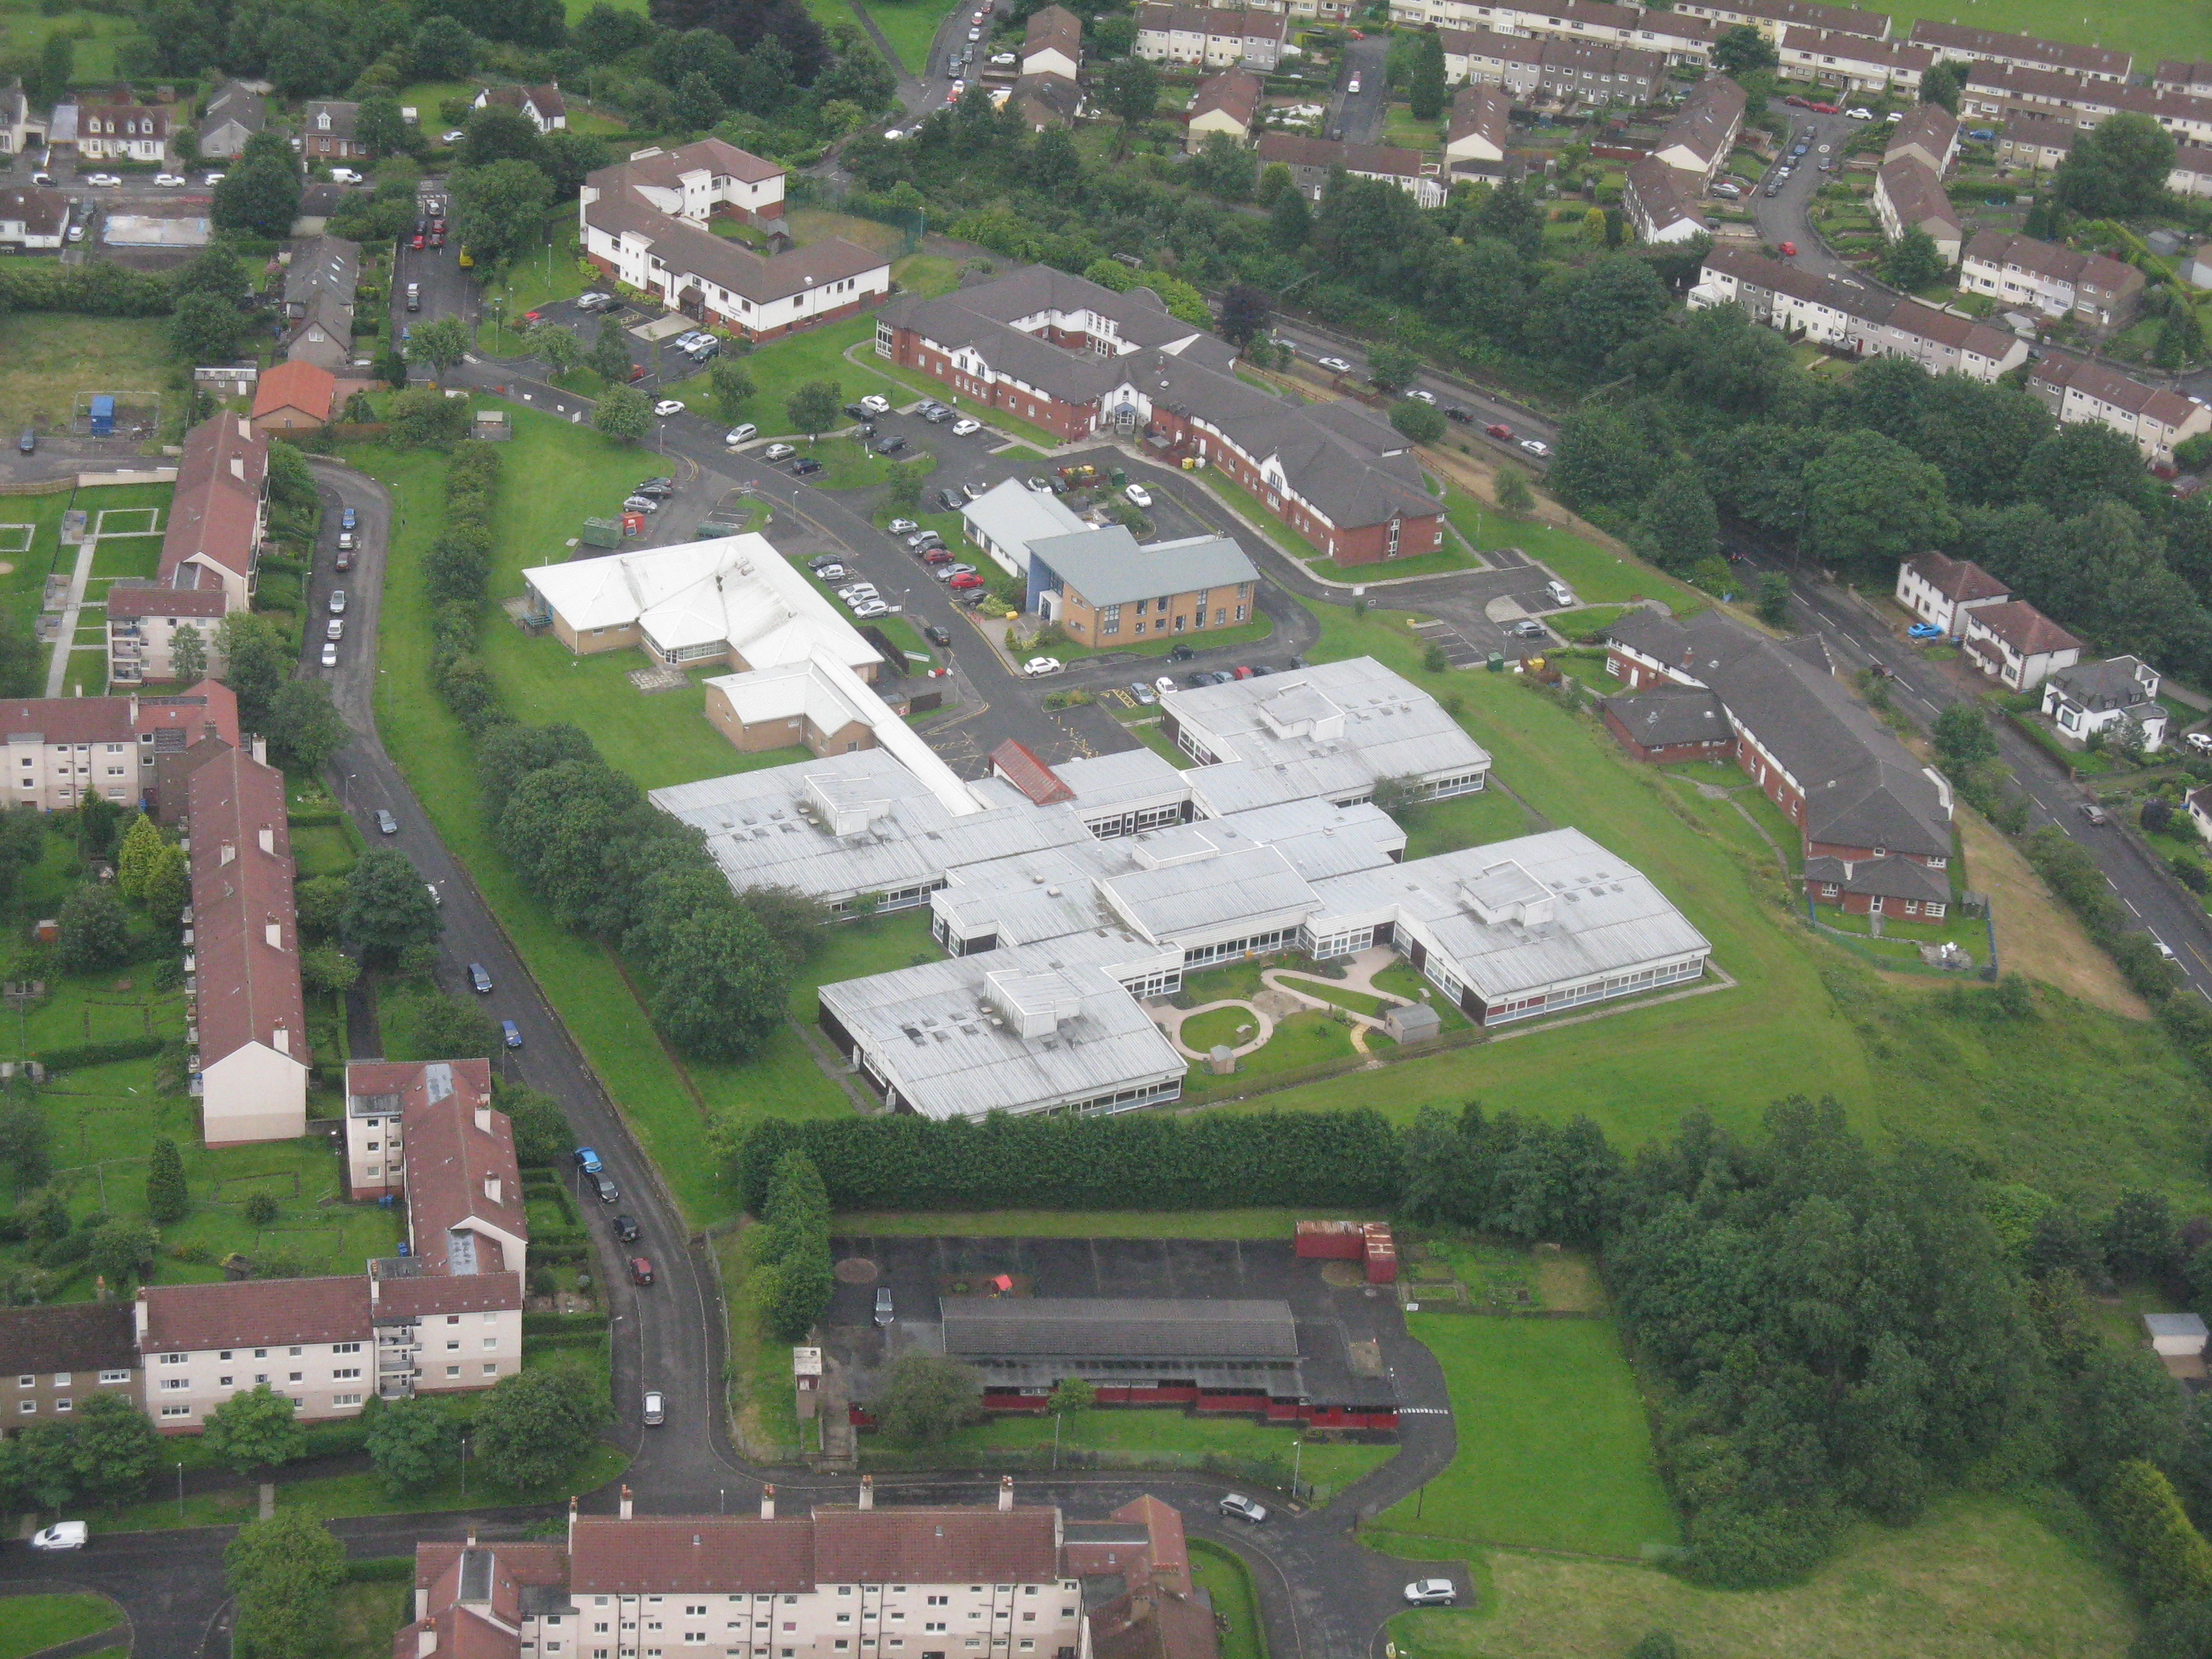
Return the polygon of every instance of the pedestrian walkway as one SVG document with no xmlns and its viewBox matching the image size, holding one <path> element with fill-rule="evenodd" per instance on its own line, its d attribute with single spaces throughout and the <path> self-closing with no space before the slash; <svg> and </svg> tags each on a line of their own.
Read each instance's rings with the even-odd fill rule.
<svg viewBox="0 0 2212 1659">
<path fill-rule="evenodd" d="M 97 536 L 88 532 L 80 544 L 48 670 L 44 695 L 51 699 L 64 695 L 70 654 L 76 648 L 75 636 L 97 549 Z M 100 689 L 105 690 L 105 641 L 101 646 L 103 655 Z"/>
</svg>

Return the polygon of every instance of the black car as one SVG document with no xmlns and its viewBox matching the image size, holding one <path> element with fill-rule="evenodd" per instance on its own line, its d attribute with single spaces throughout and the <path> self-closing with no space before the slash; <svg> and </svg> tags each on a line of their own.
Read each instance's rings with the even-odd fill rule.
<svg viewBox="0 0 2212 1659">
<path fill-rule="evenodd" d="M 1461 406 L 1454 404 L 1445 406 L 1444 412 L 1449 419 L 1462 422 L 1472 422 L 1474 416 L 1470 411 Z"/>
<path fill-rule="evenodd" d="M 639 1237 L 640 1231 L 638 1224 L 633 1218 L 626 1214 L 618 1213 L 612 1218 L 611 1225 L 618 1240 L 625 1243 L 635 1242 Z"/>
<path fill-rule="evenodd" d="M 897 453 L 906 447 L 906 441 L 902 437 L 893 434 L 878 439 L 872 447 L 876 453 L 887 456 Z"/>
<path fill-rule="evenodd" d="M 805 562 L 809 570 L 818 571 L 830 564 L 842 564 L 845 555 L 827 553 L 813 556 Z"/>
<path fill-rule="evenodd" d="M 665 498 L 675 493 L 676 486 L 673 479 L 665 477 L 658 477 L 643 481 L 635 487 L 632 493 L 658 498 Z"/>
<path fill-rule="evenodd" d="M 791 471 L 793 477 L 805 477 L 823 471 L 823 464 L 811 458 L 802 457 L 793 461 Z"/>
<path fill-rule="evenodd" d="M 950 633 L 940 626 L 931 623 L 925 624 L 922 630 L 926 637 L 931 643 L 944 647 L 950 647 L 952 641 Z"/>
<path fill-rule="evenodd" d="M 1170 660 L 1179 662 L 1189 660 L 1194 653 L 1190 647 L 1181 645 L 1173 646 L 1168 654 Z"/>
<path fill-rule="evenodd" d="M 1194 688 L 1200 688 L 1212 684 L 1213 681 L 1212 674 L 1205 671 L 1198 671 L 1191 673 L 1185 677 L 1185 684 Z"/>
<path fill-rule="evenodd" d="M 599 1201 L 604 1204 L 611 1205 L 619 1201 L 621 1194 L 618 1188 L 611 1177 L 604 1173 L 591 1177 Z"/>
<path fill-rule="evenodd" d="M 854 420 L 865 420 L 868 412 L 856 401 L 848 403 L 842 406 L 842 412 Z"/>
<path fill-rule="evenodd" d="M 957 492 L 950 489 L 942 489 L 937 492 L 936 499 L 943 511 L 957 512 L 965 504 L 964 500 Z"/>
</svg>

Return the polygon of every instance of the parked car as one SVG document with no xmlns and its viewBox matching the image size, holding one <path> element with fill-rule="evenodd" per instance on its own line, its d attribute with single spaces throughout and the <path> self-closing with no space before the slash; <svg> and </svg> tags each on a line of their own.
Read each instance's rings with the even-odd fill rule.
<svg viewBox="0 0 2212 1659">
<path fill-rule="evenodd" d="M 35 428 L 25 427 L 20 434 L 17 443 L 19 453 L 27 455 L 34 453 L 36 447 Z"/>
<path fill-rule="evenodd" d="M 673 477 L 665 475 L 649 477 L 635 486 L 632 493 L 658 498 L 665 498 L 675 493 L 677 486 Z"/>
<path fill-rule="evenodd" d="M 1250 665 L 1238 665 L 1231 672 L 1231 678 L 1236 680 L 1246 680 L 1255 677 L 1255 670 Z"/>
<path fill-rule="evenodd" d="M 1548 456 L 1550 453 L 1548 445 L 1541 441 L 1534 439 L 1523 439 L 1519 441 L 1518 447 L 1525 452 L 1540 458 Z"/>
<path fill-rule="evenodd" d="M 906 447 L 906 440 L 896 434 L 878 438 L 871 447 L 875 453 L 884 456 L 894 455 Z"/>
<path fill-rule="evenodd" d="M 952 638 L 948 630 L 935 623 L 925 623 L 921 630 L 928 642 L 941 647 L 949 648 L 952 644 Z"/>
<path fill-rule="evenodd" d="M 842 563 L 842 556 L 833 553 L 826 553 L 815 556 L 805 561 L 806 568 L 818 574 L 826 567 Z"/>
<path fill-rule="evenodd" d="M 1927 623 L 1916 623 L 1907 628 L 1908 637 L 1917 641 L 1929 641 L 1939 640 L 1944 637 L 1943 629 L 1935 624 Z"/>
<path fill-rule="evenodd" d="M 353 549 L 349 544 L 349 538 L 342 537 L 340 544 L 336 553 L 335 568 L 337 571 L 343 572 L 350 568 L 353 560 Z"/>
<path fill-rule="evenodd" d="M 833 562 L 817 570 L 815 574 L 825 581 L 835 581 L 842 580 L 850 574 L 843 564 Z"/>
<path fill-rule="evenodd" d="M 984 492 L 983 486 L 977 483 L 970 481 L 962 483 L 958 488 L 966 502 L 978 500 Z"/>
<path fill-rule="evenodd" d="M 1795 258 L 1799 251 L 1794 241 L 1784 240 L 1778 244 L 1778 251 L 1784 258 Z"/>
<path fill-rule="evenodd" d="M 859 620 L 868 620 L 878 617 L 890 614 L 891 609 L 886 603 L 879 599 L 872 599 L 852 607 L 854 617 Z"/>
<path fill-rule="evenodd" d="M 331 181 L 342 185 L 354 185 L 362 182 L 362 175 L 354 169 L 340 167 L 333 167 L 330 171 Z M 167 182 L 170 175 L 157 175 L 156 183 Z M 181 179 L 175 182 L 182 183 Z"/>
<path fill-rule="evenodd" d="M 88 1538 L 88 1524 L 80 1521 L 62 1521 L 39 1531 L 29 1540 L 30 1548 L 44 1552 L 70 1551 L 84 1548 Z"/>
<path fill-rule="evenodd" d="M 865 419 L 866 413 L 857 400 L 844 404 L 841 411 L 849 418 L 858 421 Z"/>
<path fill-rule="evenodd" d="M 1574 606 L 1576 599 L 1571 590 L 1564 583 L 1555 579 L 1548 582 L 1546 586 L 1546 595 L 1554 605 L 1564 608 Z"/>
<path fill-rule="evenodd" d="M 649 514 L 659 511 L 660 502 L 653 497 L 634 494 L 625 498 L 622 505 L 624 511 L 641 513 Z"/>
<path fill-rule="evenodd" d="M 1434 1577 L 1418 1580 L 1406 1584 L 1403 1593 L 1405 1601 L 1409 1604 L 1422 1606 L 1451 1606 L 1456 1602 L 1456 1589 L 1449 1578 Z"/>
<path fill-rule="evenodd" d="M 1509 441 L 1512 441 L 1514 434 L 1511 428 L 1501 422 L 1492 422 L 1484 428 L 1486 434 L 1495 439 Z"/>
<path fill-rule="evenodd" d="M 2100 805 L 2093 801 L 2082 801 L 2077 805 L 2077 809 L 2084 818 L 2093 826 L 2102 827 L 2109 823 L 2109 817 Z"/>
<path fill-rule="evenodd" d="M 646 1426 L 661 1426 L 665 1421 L 665 1402 L 664 1395 L 656 1389 L 645 1392 L 642 1400 L 642 1421 Z"/>
<path fill-rule="evenodd" d="M 325 637 L 327 641 L 335 642 L 342 640 L 343 636 L 344 623 L 343 618 L 332 617 L 326 623 Z"/>
<path fill-rule="evenodd" d="M 1179 688 L 1177 683 L 1172 676 L 1163 675 L 1156 678 L 1153 684 L 1156 690 L 1161 693 L 1172 693 Z"/>
<path fill-rule="evenodd" d="M 420 296 L 419 283 L 409 283 L 405 290 L 405 309 L 410 313 L 418 313 L 420 309 Z M 415 239 L 414 246 L 418 248 L 422 246 L 421 237 Z"/>
<path fill-rule="evenodd" d="M 640 1255 L 629 1258 L 628 1265 L 630 1276 L 634 1284 L 642 1286 L 650 1285 L 654 1282 L 654 1273 L 648 1258 Z"/>
<path fill-rule="evenodd" d="M 84 181 L 88 185 L 98 187 L 119 187 L 122 182 L 119 175 L 106 173 L 96 173 L 87 176 Z M 52 179 L 46 179 L 43 181 L 51 185 Z"/>
<path fill-rule="evenodd" d="M 653 404 L 653 414 L 659 417 L 668 417 L 682 412 L 685 406 L 682 400 L 672 398 L 662 398 Z"/>
<path fill-rule="evenodd" d="M 447 146 L 458 144 L 465 141 L 467 136 L 465 131 L 455 129 L 447 131 L 441 134 L 439 143 Z"/>
<path fill-rule="evenodd" d="M 340 518 L 340 527 L 342 531 L 350 532 L 356 527 L 357 520 L 356 509 L 349 506 L 342 507 Z"/>
<path fill-rule="evenodd" d="M 2185 733 L 2183 741 L 2193 751 L 2199 754 L 2212 755 L 2212 735 L 2201 732 Z"/>
<path fill-rule="evenodd" d="M 320 665 L 325 668 L 335 668 L 338 662 L 338 653 L 337 644 L 326 641 L 321 647 L 319 659 Z"/>
<path fill-rule="evenodd" d="M 963 417 L 955 421 L 950 429 L 954 436 L 969 436 L 981 428 L 981 422 L 972 418 Z"/>
<path fill-rule="evenodd" d="M 792 476 L 800 477 L 807 477 L 824 470 L 823 462 L 810 457 L 800 457 L 794 460 L 791 468 Z"/>
<path fill-rule="evenodd" d="M 1189 660 L 1195 653 L 1192 647 L 1186 645 L 1178 644 L 1172 647 L 1168 653 L 1169 660 L 1179 662 Z"/>
<path fill-rule="evenodd" d="M 602 1163 L 594 1148 L 584 1145 L 574 1149 L 572 1157 L 578 1169 L 586 1174 L 599 1174 L 602 1169 Z"/>
<path fill-rule="evenodd" d="M 887 398 L 877 394 L 869 394 L 860 400 L 861 409 L 869 416 L 881 416 L 890 413 L 892 406 Z"/>
<path fill-rule="evenodd" d="M 635 1242 L 640 1235 L 640 1228 L 635 1218 L 625 1213 L 617 1213 L 611 1219 L 611 1227 L 618 1241 L 625 1243 Z"/>
<path fill-rule="evenodd" d="M 981 578 L 972 573 L 963 573 L 951 575 L 947 584 L 950 588 L 956 590 L 981 589 L 985 585 Z"/>
<path fill-rule="evenodd" d="M 523 1037 L 518 1024 L 511 1018 L 505 1018 L 500 1022 L 504 1046 L 510 1049 L 518 1049 L 524 1046 Z"/>
<path fill-rule="evenodd" d="M 1149 508 L 1152 504 L 1152 498 L 1148 491 L 1139 485 L 1133 484 L 1125 487 L 1123 493 L 1127 500 L 1132 504 L 1140 508 Z"/>
<path fill-rule="evenodd" d="M 962 497 L 952 489 L 939 489 L 935 498 L 941 509 L 947 512 L 956 512 L 964 504 Z"/>
<path fill-rule="evenodd" d="M 379 808 L 375 814 L 375 822 L 380 833 L 388 836 L 396 835 L 399 827 L 396 817 L 387 809 Z"/>
<path fill-rule="evenodd" d="M 600 291 L 586 291 L 577 297 L 575 303 L 577 309 L 589 313 L 612 308 L 616 303 L 613 296 Z"/>
<path fill-rule="evenodd" d="M 874 1304 L 874 1323 L 878 1327 L 887 1327 L 894 1322 L 895 1314 L 892 1293 L 888 1287 L 879 1287 L 876 1294 Z"/>
<path fill-rule="evenodd" d="M 1433 406 L 1437 401 L 1433 393 L 1419 387 L 1409 387 L 1402 393 L 1406 399 Z"/>
<path fill-rule="evenodd" d="M 952 554 L 940 544 L 933 544 L 923 549 L 918 556 L 926 565 L 937 566 L 952 562 Z"/>
<path fill-rule="evenodd" d="M 1239 1518 L 1253 1524 L 1259 1524 L 1266 1520 L 1268 1511 L 1265 1507 L 1254 1500 L 1237 1493 L 1229 1493 L 1220 1499 L 1217 1506 L 1218 1513 L 1224 1517 Z"/>
<path fill-rule="evenodd" d="M 757 436 L 757 426 L 753 423 L 743 423 L 730 429 L 725 435 L 724 441 L 726 447 L 733 447 L 750 441 Z"/>
<path fill-rule="evenodd" d="M 964 562 L 951 562 L 940 567 L 935 574 L 939 580 L 945 580 L 954 577 L 975 574 L 975 567 Z"/>
<path fill-rule="evenodd" d="M 596 1197 L 602 1204 L 611 1205 L 620 1201 L 621 1194 L 619 1188 L 610 1176 L 602 1173 L 591 1176 L 591 1182 Z"/>
<path fill-rule="evenodd" d="M 1324 356 L 1316 360 L 1317 366 L 1336 374 L 1345 374 L 1352 372 L 1352 366 L 1346 361 L 1336 356 Z"/>
<path fill-rule="evenodd" d="M 487 969 L 480 963 L 471 962 L 467 964 L 467 974 L 473 991 L 478 994 L 489 994 L 494 989 L 493 981 Z"/>
<path fill-rule="evenodd" d="M 793 447 L 786 443 L 777 442 L 768 445 L 762 453 L 763 459 L 771 461 L 779 461 L 793 455 L 796 452 Z"/>
<path fill-rule="evenodd" d="M 1212 684 L 1212 675 L 1207 671 L 1197 671 L 1186 675 L 1184 684 L 1194 689 L 1203 688 Z"/>
<path fill-rule="evenodd" d="M 1048 676 L 1062 672 L 1065 665 L 1060 659 L 1048 656 L 1039 656 L 1028 659 L 1023 665 L 1023 674 L 1033 678 Z"/>
</svg>

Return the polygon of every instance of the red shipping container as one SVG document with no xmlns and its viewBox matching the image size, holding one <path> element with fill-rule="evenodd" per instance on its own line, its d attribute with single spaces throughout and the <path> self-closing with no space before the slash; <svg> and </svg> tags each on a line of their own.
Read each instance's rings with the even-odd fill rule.
<svg viewBox="0 0 2212 1659">
<path fill-rule="evenodd" d="M 1301 1257 L 1350 1260 L 1359 1260 L 1364 1253 L 1364 1229 L 1362 1224 L 1346 1220 L 1328 1221 L 1304 1220 L 1295 1223 L 1295 1254 Z"/>
</svg>

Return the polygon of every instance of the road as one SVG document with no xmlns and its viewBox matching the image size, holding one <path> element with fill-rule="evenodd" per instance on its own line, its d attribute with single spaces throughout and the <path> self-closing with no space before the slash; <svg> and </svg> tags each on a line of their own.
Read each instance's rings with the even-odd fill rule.
<svg viewBox="0 0 2212 1659">
<path fill-rule="evenodd" d="M 2087 851 L 2135 922 L 2169 946 L 2191 988 L 2212 1001 L 2212 927 L 2201 907 L 2136 838 L 2115 824 L 2093 826 L 2078 810 L 2089 796 L 2063 774 L 2047 752 L 2003 722 L 1992 725 L 2001 753 L 2030 803 L 2030 827 L 2053 823 Z M 1847 672 L 1879 664 L 1898 690 L 1893 700 L 1918 726 L 1929 728 L 1943 707 L 1973 701 L 1984 685 L 1932 660 L 1903 638 L 1881 615 L 1845 590 L 1818 579 L 1779 549 L 1739 529 L 1728 537 L 1728 550 L 1746 563 L 1789 573 L 1800 615 L 1822 635 Z M 1999 951 L 2002 957 L 2005 921 L 1998 917 Z"/>
<path fill-rule="evenodd" d="M 1745 192 L 1761 240 L 1772 247 L 1790 241 L 1798 250 L 1792 261 L 1802 269 L 1865 285 L 1867 280 L 1844 261 L 1829 253 L 1812 227 L 1808 210 L 1820 188 L 1834 176 L 1833 167 L 1839 167 L 1842 145 L 1861 126 L 1844 115 L 1822 115 L 1792 108 L 1790 137 L 1781 160 Z M 1809 146 L 1807 155 L 1792 162 L 1787 152 L 1801 141 Z M 1779 177 L 1784 165 L 1792 167 L 1790 178 Z M 1821 171 L 1822 161 L 1833 164 L 1830 171 Z"/>
<path fill-rule="evenodd" d="M 1327 121 L 1328 137 L 1355 143 L 1380 143 L 1382 140 L 1388 101 L 1386 76 L 1389 36 L 1381 33 L 1347 42 L 1340 74 L 1342 90 L 1332 99 Z"/>
</svg>

